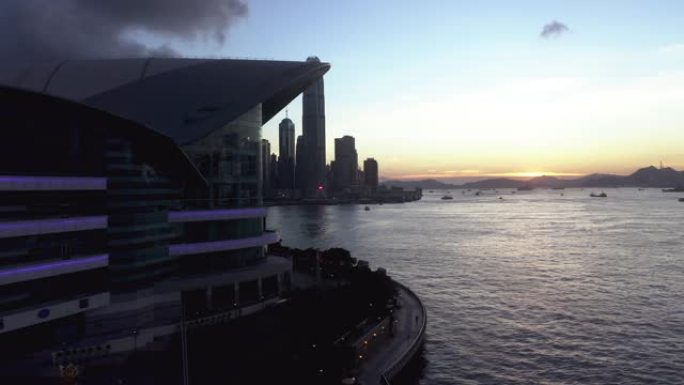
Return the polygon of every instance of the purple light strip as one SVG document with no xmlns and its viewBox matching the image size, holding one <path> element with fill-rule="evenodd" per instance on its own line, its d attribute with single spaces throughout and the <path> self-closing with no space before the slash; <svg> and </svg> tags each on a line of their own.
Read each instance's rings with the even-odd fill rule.
<svg viewBox="0 0 684 385">
<path fill-rule="evenodd" d="M 64 177 L 42 176 L 0 176 L 0 191 L 64 191 L 95 190 L 106 190 L 107 181 L 106 178 L 96 177 Z"/>
<path fill-rule="evenodd" d="M 233 250 L 266 245 L 277 242 L 280 240 L 279 234 L 275 232 L 269 232 L 256 237 L 228 240 L 208 242 L 185 244 L 169 245 L 169 256 L 179 256 Z"/>
<path fill-rule="evenodd" d="M 173 223 L 184 222 L 209 221 L 223 220 L 240 219 L 263 217 L 267 215 L 267 208 L 258 208 L 227 209 L 209 210 L 196 210 L 169 212 L 168 217 L 169 222 L 175 222 Z"/>
<path fill-rule="evenodd" d="M 53 219 L 47 219 L 20 221 L 0 223 L 0 238 L 57 233 L 89 230 L 96 229 L 103 229 L 107 227 L 107 216 L 91 216 L 89 217 L 80 217 Z"/>
<path fill-rule="evenodd" d="M 108 265 L 108 254 L 104 254 L 87 257 L 26 266 L 2 270 L 0 270 L 0 285 L 23 281 L 32 279 L 36 279 L 74 272 L 104 267 Z"/>
</svg>

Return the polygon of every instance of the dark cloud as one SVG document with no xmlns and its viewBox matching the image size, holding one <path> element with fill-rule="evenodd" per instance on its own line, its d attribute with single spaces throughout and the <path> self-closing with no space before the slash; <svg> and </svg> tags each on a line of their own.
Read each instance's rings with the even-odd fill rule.
<svg viewBox="0 0 684 385">
<path fill-rule="evenodd" d="M 223 43 L 227 31 L 233 22 L 247 14 L 248 8 L 244 0 L 0 0 L 0 57 L 22 60 L 46 60 L 72 58 L 127 57 L 144 55 L 165 56 L 174 56 L 178 54 L 168 46 L 148 47 L 135 40 L 131 35 L 137 32 L 145 32 L 164 37 L 189 39 L 208 38 Z"/>
<path fill-rule="evenodd" d="M 551 37 L 555 37 L 559 36 L 565 32 L 569 31 L 569 28 L 564 24 L 555 20 L 552 21 L 552 22 L 545 24 L 539 36 L 546 38 Z"/>
</svg>

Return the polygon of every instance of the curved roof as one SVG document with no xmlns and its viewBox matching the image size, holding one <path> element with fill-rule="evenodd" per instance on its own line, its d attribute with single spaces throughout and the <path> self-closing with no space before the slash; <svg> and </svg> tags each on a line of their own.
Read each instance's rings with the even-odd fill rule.
<svg viewBox="0 0 684 385">
<path fill-rule="evenodd" d="M 182 175 L 190 181 L 203 186 L 208 186 L 207 182 L 191 161 L 172 139 L 167 136 L 143 126 L 138 123 L 107 112 L 65 99 L 44 94 L 0 85 L 0 114 L 6 121 L 7 129 L 11 129 L 12 118 L 27 119 L 31 125 L 30 114 L 36 114 L 44 119 L 60 123 L 52 126 L 34 125 L 41 130 L 60 130 L 65 128 L 64 122 L 68 123 L 74 114 L 88 122 L 85 126 L 93 125 L 92 130 L 96 130 L 98 136 L 106 129 L 115 131 L 119 134 L 126 136 L 147 146 L 152 146 L 161 151 L 151 151 L 150 155 L 166 165 L 178 175 Z M 17 152 L 33 150 L 25 148 L 16 148 L 9 152 Z M 3 156 L 10 156 L 14 154 L 3 154 Z"/>
<path fill-rule="evenodd" d="M 179 144 L 186 144 L 202 138 L 215 129 L 235 119 L 256 105 L 262 102 L 262 122 L 266 122 L 311 84 L 329 70 L 329 64 L 312 61 L 305 62 L 221 59 L 166 59 L 146 58 L 67 61 L 58 63 L 22 64 L 3 63 L 0 67 L 0 84 L 20 88 L 77 101 L 144 124 L 172 138 Z"/>
</svg>

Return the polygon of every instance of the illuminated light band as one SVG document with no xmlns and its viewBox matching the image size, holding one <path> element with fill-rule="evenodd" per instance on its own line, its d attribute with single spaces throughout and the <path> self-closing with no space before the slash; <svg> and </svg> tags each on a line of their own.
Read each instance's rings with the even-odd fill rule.
<svg viewBox="0 0 684 385">
<path fill-rule="evenodd" d="M 109 258 L 107 254 L 56 261 L 45 263 L 24 266 L 0 270 L 0 285 L 5 285 L 25 281 L 72 273 L 100 268 L 108 266 Z"/>
<path fill-rule="evenodd" d="M 0 176 L 0 191 L 75 191 L 98 190 L 106 190 L 107 184 L 106 178 L 96 177 L 64 177 L 42 176 Z"/>
<path fill-rule="evenodd" d="M 247 238 L 197 243 L 169 245 L 169 256 L 178 256 L 209 253 L 223 251 L 234 250 L 267 245 L 280 241 L 280 235 L 276 232 L 267 232 L 260 236 Z"/>
<path fill-rule="evenodd" d="M 202 210 L 169 212 L 168 221 L 173 223 L 206 221 L 229 220 L 265 217 L 267 214 L 267 208 L 243 208 L 239 209 Z"/>
<path fill-rule="evenodd" d="M 89 217 L 79 217 L 52 219 L 48 219 L 32 220 L 0 223 L 0 238 L 59 233 L 81 231 L 97 229 L 103 229 L 107 227 L 107 216 L 91 216 Z"/>
</svg>

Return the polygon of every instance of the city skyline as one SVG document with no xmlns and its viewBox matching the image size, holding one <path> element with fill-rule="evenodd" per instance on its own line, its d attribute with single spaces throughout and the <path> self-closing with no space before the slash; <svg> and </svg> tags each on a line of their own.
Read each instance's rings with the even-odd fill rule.
<svg viewBox="0 0 684 385">
<path fill-rule="evenodd" d="M 187 20 L 186 27 L 143 20 L 118 25 L 119 42 L 133 43 L 138 50 L 113 52 L 91 47 L 84 53 L 131 57 L 144 48 L 154 54 L 173 54 L 185 57 L 240 57 L 300 60 L 315 54 L 333 67 L 326 77 L 327 118 L 326 158 L 333 159 L 333 138 L 350 135 L 358 139 L 360 159 L 371 155 L 383 164 L 381 177 L 394 179 L 429 178 L 447 179 L 546 175 L 573 176 L 597 172 L 626 174 L 637 168 L 662 161 L 678 169 L 684 168 L 684 135 L 680 133 L 684 118 L 679 108 L 684 102 L 684 32 L 679 27 L 684 4 L 674 1 L 641 2 L 633 1 L 577 2 L 535 1 L 478 3 L 429 1 L 419 5 L 409 2 L 315 2 L 299 0 L 277 5 L 265 0 L 251 0 L 228 10 L 228 22 L 216 23 L 200 14 Z M 263 137 L 275 144 L 278 134 L 278 124 L 286 114 L 282 111 L 263 126 Z M 287 107 L 300 135 L 302 125 L 300 96 Z M 272 31 L 278 31 L 278 39 L 273 39 Z M 56 35 L 62 28 L 50 28 Z"/>
</svg>

